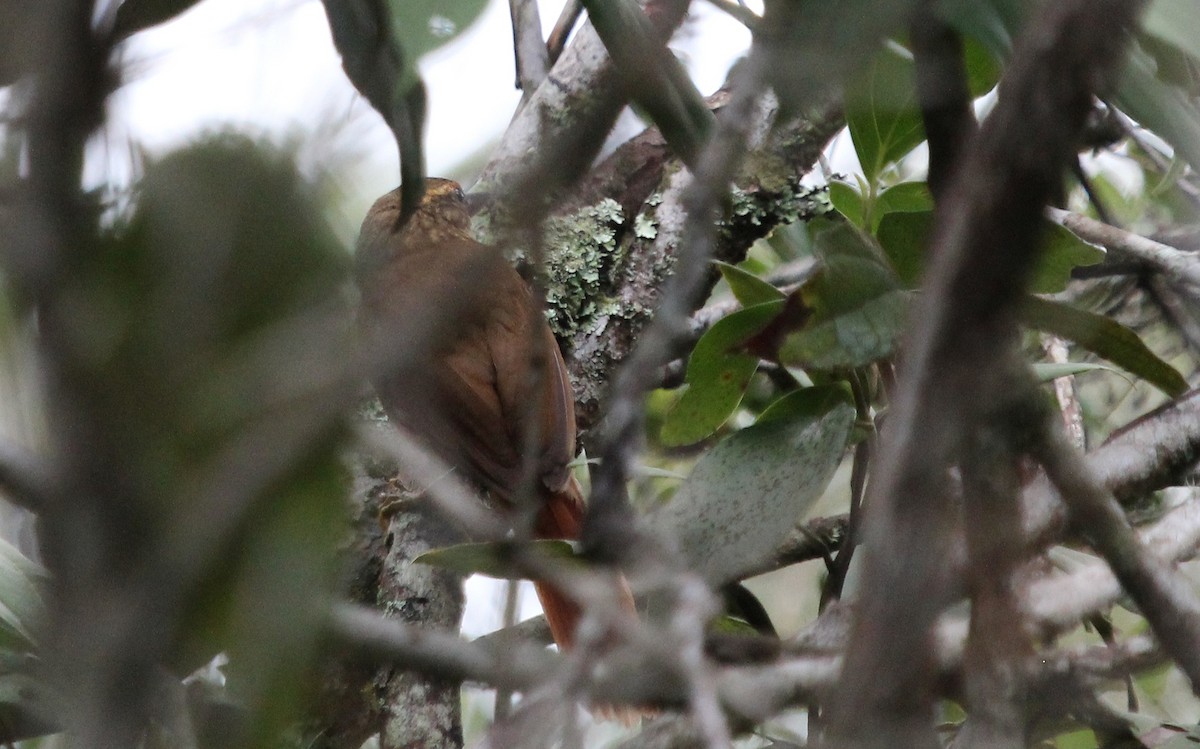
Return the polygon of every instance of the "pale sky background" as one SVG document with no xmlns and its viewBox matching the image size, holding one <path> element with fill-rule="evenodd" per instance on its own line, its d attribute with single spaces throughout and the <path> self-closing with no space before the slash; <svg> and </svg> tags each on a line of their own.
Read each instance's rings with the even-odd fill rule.
<svg viewBox="0 0 1200 749">
<path fill-rule="evenodd" d="M 122 158 L 121 141 L 131 139 L 156 154 L 205 129 L 225 124 L 278 136 L 297 136 L 310 154 L 323 154 L 329 147 L 361 159 L 351 179 L 365 201 L 395 186 L 399 176 L 395 145 L 380 118 L 345 79 L 319 0 L 204 0 L 176 20 L 136 36 L 125 46 L 125 84 L 111 100 L 110 147 L 114 163 Z M 427 171 L 432 175 L 444 174 L 503 132 L 521 95 L 514 87 L 511 29 L 506 1 L 492 0 L 478 21 L 452 42 L 423 58 L 420 65 L 430 95 L 426 136 Z M 693 3 L 690 20 L 672 45 L 683 58 L 701 91 L 707 94 L 720 86 L 732 62 L 747 49 L 751 37 L 744 27 L 702 0 Z M 560 11 L 560 0 L 541 1 L 541 22 L 548 33 Z M 118 166 L 96 167 L 110 175 Z M 631 134 L 641 126 L 631 122 Z"/>
</svg>

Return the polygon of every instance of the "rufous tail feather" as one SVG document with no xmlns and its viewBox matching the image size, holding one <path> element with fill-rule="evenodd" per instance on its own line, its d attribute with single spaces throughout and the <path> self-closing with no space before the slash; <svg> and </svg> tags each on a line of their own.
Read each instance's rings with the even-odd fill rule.
<svg viewBox="0 0 1200 749">
<path fill-rule="evenodd" d="M 541 509 L 535 523 L 535 534 L 538 538 L 576 540 L 580 538 L 585 507 L 581 487 L 572 476 L 564 489 L 551 495 Z M 548 582 L 534 581 L 534 586 L 555 642 L 560 649 L 571 649 L 575 640 L 575 630 L 581 618 L 581 610 L 573 601 Z M 635 725 L 644 717 L 653 717 L 657 711 L 633 707 L 616 707 L 609 705 L 595 705 L 592 712 L 599 718 L 616 721 L 627 727 Z M 635 602 L 627 582 L 623 576 L 618 579 L 621 608 L 636 616 Z"/>
<path fill-rule="evenodd" d="M 542 539 L 579 540 L 585 509 L 582 489 L 573 475 L 566 486 L 560 491 L 550 495 L 538 514 L 535 525 L 535 536 Z M 547 582 L 535 581 L 534 585 L 555 642 L 562 649 L 569 649 L 574 643 L 574 635 L 581 616 L 580 608 L 568 597 Z M 632 614 L 636 613 L 634 599 L 626 581 L 621 577 L 619 595 L 622 608 Z"/>
</svg>

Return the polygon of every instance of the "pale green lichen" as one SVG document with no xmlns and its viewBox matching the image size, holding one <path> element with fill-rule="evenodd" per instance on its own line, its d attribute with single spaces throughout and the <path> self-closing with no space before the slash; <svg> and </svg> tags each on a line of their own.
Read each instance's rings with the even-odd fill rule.
<svg viewBox="0 0 1200 749">
<path fill-rule="evenodd" d="M 555 334 L 569 336 L 593 320 L 615 310 L 617 304 L 607 295 L 611 285 L 610 274 L 617 260 L 617 236 L 626 219 L 617 201 L 608 198 L 567 215 L 552 218 L 544 225 L 547 260 L 544 280 L 548 319 Z"/>
<path fill-rule="evenodd" d="M 727 225 L 746 224 L 757 226 L 767 223 L 771 225 L 786 225 L 803 218 L 810 218 L 828 213 L 831 208 L 824 186 L 816 187 L 806 187 L 790 180 L 779 189 L 750 191 L 734 187 L 731 192 L 731 209 Z"/>
<path fill-rule="evenodd" d="M 638 238 L 647 239 L 653 239 L 658 235 L 657 224 L 650 216 L 643 213 L 637 216 L 634 223 L 634 228 L 635 234 Z"/>
</svg>

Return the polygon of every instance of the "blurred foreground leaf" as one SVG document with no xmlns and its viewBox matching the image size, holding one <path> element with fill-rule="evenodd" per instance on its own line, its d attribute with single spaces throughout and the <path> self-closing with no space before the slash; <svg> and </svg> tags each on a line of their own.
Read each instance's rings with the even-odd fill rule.
<svg viewBox="0 0 1200 749">
<path fill-rule="evenodd" d="M 35 638 L 33 633 L 45 614 L 43 594 L 48 575 L 45 569 L 25 556 L 12 544 L 0 539 L 0 650 L 19 652 L 29 652 L 35 649 Z"/>
<path fill-rule="evenodd" d="M 88 459 L 101 470 L 113 509 L 114 538 L 120 538 L 126 587 L 139 586 L 174 618 L 170 664 L 184 674 L 222 651 L 229 653 L 229 690 L 249 711 L 247 745 L 261 745 L 295 716 L 334 580 L 334 546 L 344 527 L 343 413 L 356 394 L 348 310 L 340 298 L 348 261 L 316 203 L 314 190 L 299 177 L 289 156 L 260 148 L 247 139 L 221 135 L 186 148 L 148 165 L 131 219 L 104 239 L 97 255 L 83 259 L 62 295 L 64 308 L 74 309 L 68 389 L 89 424 L 104 425 Z"/>
<path fill-rule="evenodd" d="M 512 543 L 495 542 L 468 543 L 427 551 L 412 559 L 414 563 L 427 564 L 455 571 L 464 575 L 479 574 L 501 579 L 523 579 L 527 577 L 520 565 L 514 561 L 514 547 Z M 559 561 L 578 559 L 571 543 L 563 540 L 535 540 L 524 543 L 524 553 L 535 555 L 541 558 Z"/>
</svg>

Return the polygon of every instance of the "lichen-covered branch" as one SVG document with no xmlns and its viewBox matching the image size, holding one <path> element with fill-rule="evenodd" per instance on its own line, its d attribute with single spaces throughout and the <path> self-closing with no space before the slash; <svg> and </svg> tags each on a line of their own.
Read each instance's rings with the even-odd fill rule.
<svg viewBox="0 0 1200 749">
<path fill-rule="evenodd" d="M 674 268 L 678 238 L 663 236 L 679 223 L 677 193 L 682 189 L 681 166 L 653 129 L 625 144 L 595 169 L 564 203 L 564 211 L 548 221 L 548 277 L 546 291 L 552 324 L 565 346 L 574 386 L 580 428 L 587 430 L 599 416 L 611 374 L 628 356 L 635 340 L 654 314 L 662 287 Z M 777 110 L 773 103 L 757 109 L 751 135 L 755 144 L 737 178 L 727 216 L 720 224 L 716 249 L 717 259 L 738 263 L 752 243 L 778 226 L 826 212 L 827 204 L 816 190 L 802 186 L 800 181 L 844 122 L 836 107 L 829 105 L 811 119 L 798 118 L 766 134 Z M 724 105 L 724 96 L 709 99 L 718 108 Z"/>
</svg>

